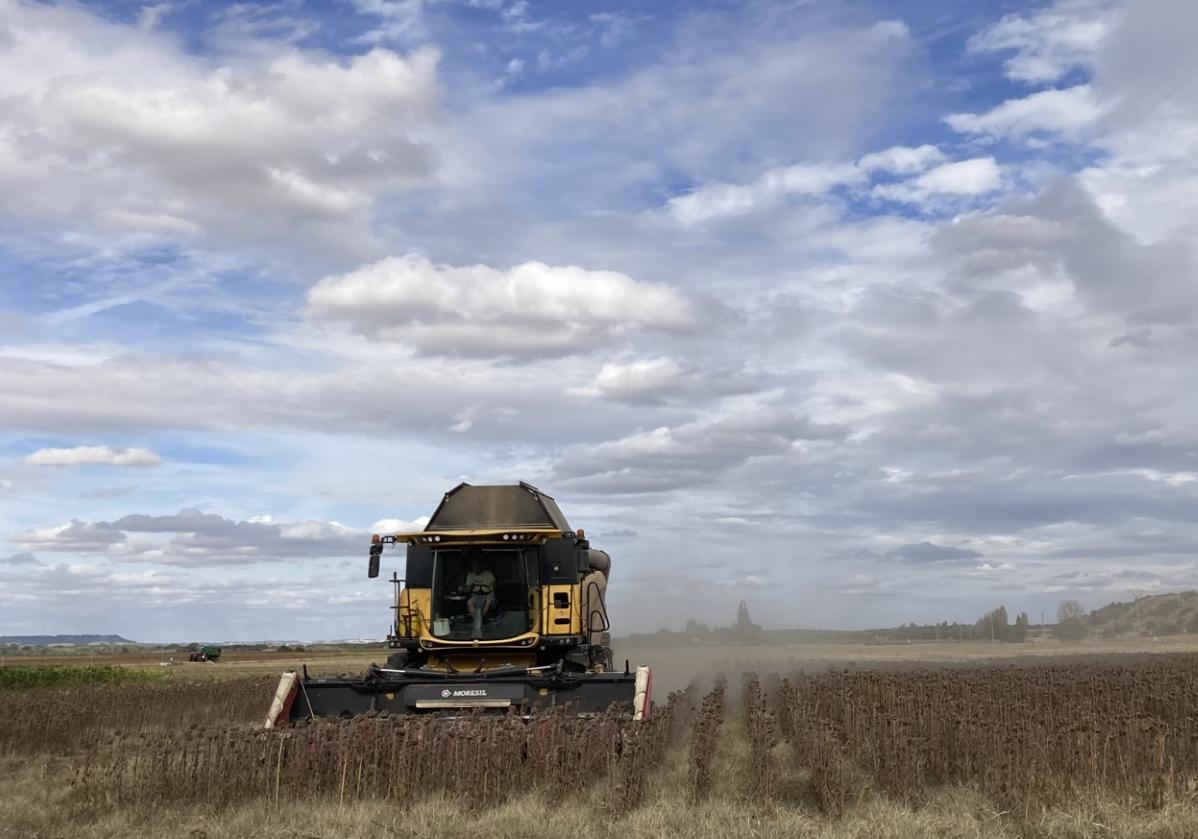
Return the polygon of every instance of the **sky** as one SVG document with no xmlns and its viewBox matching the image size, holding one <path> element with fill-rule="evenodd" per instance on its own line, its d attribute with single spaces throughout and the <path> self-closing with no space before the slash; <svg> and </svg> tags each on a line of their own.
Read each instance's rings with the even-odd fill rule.
<svg viewBox="0 0 1198 839">
<path fill-rule="evenodd" d="M 0 634 L 117 633 L 139 641 L 378 638 L 388 631 L 390 585 L 365 577 L 369 533 L 418 528 L 453 485 L 528 481 L 556 498 L 569 520 L 614 556 L 609 601 L 616 633 L 732 622 L 741 598 L 763 626 L 852 628 L 974 618 L 996 606 L 1051 617 L 1064 597 L 1087 606 L 1198 585 L 1198 73 L 1193 73 L 1198 6 L 1188 0 L 931 1 L 387 0 L 55 3 L 0 0 Z M 402 570 L 402 552 L 387 553 L 384 571 Z"/>
</svg>

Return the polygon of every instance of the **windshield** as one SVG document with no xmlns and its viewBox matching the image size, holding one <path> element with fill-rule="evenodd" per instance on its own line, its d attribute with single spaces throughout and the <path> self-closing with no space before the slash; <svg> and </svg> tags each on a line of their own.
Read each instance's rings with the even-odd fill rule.
<svg viewBox="0 0 1198 839">
<path fill-rule="evenodd" d="M 533 627 L 530 609 L 530 583 L 524 549 L 477 546 L 468 547 L 434 551 L 432 633 L 434 637 L 449 640 L 496 640 L 521 635 Z M 529 549 L 529 562 L 535 569 L 535 549 Z"/>
</svg>

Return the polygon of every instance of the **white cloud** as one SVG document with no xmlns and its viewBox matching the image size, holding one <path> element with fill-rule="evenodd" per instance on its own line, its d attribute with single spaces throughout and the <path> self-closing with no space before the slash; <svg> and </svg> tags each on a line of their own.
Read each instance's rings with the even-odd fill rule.
<svg viewBox="0 0 1198 839">
<path fill-rule="evenodd" d="M 922 203 L 941 197 L 975 197 L 985 195 L 1001 188 L 1002 184 L 1001 170 L 994 157 L 985 157 L 942 164 L 912 179 L 898 183 L 877 185 L 873 190 L 873 194 L 881 198 L 912 203 Z"/>
<path fill-rule="evenodd" d="M 174 515 L 127 515 L 110 522 L 71 521 L 57 526 L 20 532 L 8 540 L 17 547 L 32 550 L 81 554 L 102 554 L 114 561 L 175 565 L 247 564 L 308 558 L 353 556 L 367 551 L 368 535 L 335 522 L 310 520 L 289 522 L 275 521 L 239 521 L 193 509 L 185 509 Z"/>
<path fill-rule="evenodd" d="M 257 240 L 294 229 L 295 223 L 327 224 L 369 207 L 378 195 L 427 177 L 433 164 L 430 152 L 414 136 L 437 115 L 437 52 L 428 48 L 403 56 L 382 48 L 342 60 L 262 41 L 263 50 L 249 57 L 204 59 L 183 51 L 171 35 L 109 22 L 79 7 L 0 2 L 0 32 L 6 32 L 7 44 L 0 52 L 0 211 L 29 217 L 67 217 L 75 223 L 171 235 L 207 234 Z"/>
<path fill-rule="evenodd" d="M 1129 3 L 1120 9 L 1097 63 L 1093 84 L 1106 106 L 1096 145 L 1104 152 L 1100 160 L 1083 172 L 1081 179 L 1106 214 L 1131 234 L 1153 243 L 1171 241 L 1184 248 L 1198 241 L 1198 76 L 1191 71 L 1198 34 L 1198 8 L 1189 0 L 1157 0 Z"/>
<path fill-rule="evenodd" d="M 698 324 L 696 305 L 669 285 L 636 281 L 618 272 L 526 262 L 505 270 L 482 265 L 460 266 L 437 265 L 418 255 L 389 258 L 344 275 L 325 277 L 308 292 L 309 311 L 316 317 L 347 322 L 355 329 L 379 340 L 406 345 L 428 353 L 465 356 L 531 356 L 560 355 L 593 349 L 613 335 L 633 329 L 689 330 Z"/>
<path fill-rule="evenodd" d="M 918 190 L 924 192 L 957 195 L 978 195 L 993 191 L 1001 185 L 1001 172 L 994 158 L 985 157 L 943 164 L 919 176 L 911 184 Z"/>
<path fill-rule="evenodd" d="M 1074 138 L 1095 124 L 1103 114 L 1103 107 L 1089 84 L 1081 84 L 1070 88 L 1039 91 L 1023 98 L 1009 100 L 983 114 L 959 113 L 946 117 L 945 121 L 953 130 L 963 133 L 1002 137 L 1022 138 L 1041 131 Z"/>
<path fill-rule="evenodd" d="M 422 531 L 429 521 L 429 516 L 423 516 L 412 520 L 407 520 L 395 518 L 386 518 L 374 522 L 370 529 L 371 533 L 390 534 Z"/>
<path fill-rule="evenodd" d="M 848 433 L 842 427 L 817 423 L 805 416 L 750 400 L 737 400 L 723 411 L 710 416 L 673 426 L 665 426 L 600 443 L 575 447 L 566 451 L 554 470 L 556 479 L 566 486 L 584 492 L 634 493 L 663 491 L 702 483 L 725 471 L 757 457 L 785 454 L 794 451 L 798 442 L 841 439 Z"/>
<path fill-rule="evenodd" d="M 54 551 L 61 550 L 84 553 L 101 553 L 124 539 L 124 534 L 105 523 L 98 523 L 76 520 L 72 520 L 62 524 L 45 528 L 30 529 L 14 535 L 8 540 L 21 549 Z"/>
<path fill-rule="evenodd" d="M 880 171 L 903 175 L 915 174 L 944 161 L 946 157 L 936 145 L 925 144 L 917 147 L 896 146 L 865 155 L 857 161 L 858 167 L 867 171 Z"/>
<path fill-rule="evenodd" d="M 101 360 L 63 355 L 0 358 L 0 433 L 32 429 L 75 436 L 95 434 L 100 430 L 144 436 L 157 430 L 186 428 L 240 434 L 283 429 L 395 435 L 401 440 L 415 435 L 438 434 L 449 425 L 468 421 L 473 429 L 484 434 L 540 434 L 565 425 L 573 430 L 603 423 L 582 400 L 562 398 L 568 385 L 589 381 L 597 363 L 569 357 L 512 364 L 490 358 L 414 357 L 407 347 L 371 341 L 360 335 L 305 329 L 292 336 L 276 336 L 277 346 L 269 349 L 259 345 L 253 358 L 202 359 L 140 354 Z M 546 381 L 561 381 L 561 390 L 546 388 Z M 170 410 L 164 410 L 164 393 L 169 395 Z"/>
<path fill-rule="evenodd" d="M 687 194 L 671 198 L 667 203 L 667 212 L 679 223 L 685 226 L 699 224 L 710 220 L 740 215 L 763 209 L 785 198 L 793 196 L 819 196 L 837 186 L 858 182 L 864 179 L 864 174 L 852 164 L 840 164 L 824 166 L 801 164 L 770 169 L 749 185 L 711 184 L 702 186 Z"/>
<path fill-rule="evenodd" d="M 683 368 L 674 359 L 667 357 L 635 360 L 628 362 L 610 362 L 603 364 L 595 379 L 587 386 L 576 390 L 580 395 L 618 399 L 637 400 L 644 398 L 655 398 L 675 390 L 683 383 L 687 375 Z"/>
<path fill-rule="evenodd" d="M 101 465 L 130 466 L 156 466 L 161 464 L 162 460 L 160 456 L 146 448 L 114 448 L 107 446 L 81 446 L 72 448 L 49 448 L 41 449 L 25 457 L 25 462 L 32 465 L 47 466 Z"/>
<path fill-rule="evenodd" d="M 863 156 L 858 161 L 829 164 L 801 164 L 771 168 L 749 184 L 712 183 L 700 186 L 688 193 L 668 199 L 665 212 L 678 224 L 688 227 L 711 221 L 767 211 L 792 198 L 818 199 L 834 189 L 864 184 L 874 173 L 905 174 L 921 172 L 946 158 L 935 145 L 926 144 L 918 147 L 895 146 Z"/>
<path fill-rule="evenodd" d="M 20 566 L 41 566 L 42 564 L 33 553 L 25 552 L 11 555 L 5 558 L 0 558 L 0 565 Z"/>
<path fill-rule="evenodd" d="M 100 212 L 96 218 L 98 227 L 103 230 L 140 232 L 154 234 L 168 234 L 195 235 L 203 231 L 195 222 L 165 213 L 145 212 L 126 210 L 105 210 Z"/>
<path fill-rule="evenodd" d="M 1112 11 L 1115 4 L 1109 0 L 1059 0 L 1054 5 L 1029 15 L 1009 15 L 971 38 L 968 43 L 968 50 L 973 53 L 1014 51 L 1014 55 L 1004 62 L 1005 74 L 1013 80 L 1031 84 L 1054 83 L 1075 67 L 1092 68 L 1097 53 L 1112 28 Z"/>
</svg>

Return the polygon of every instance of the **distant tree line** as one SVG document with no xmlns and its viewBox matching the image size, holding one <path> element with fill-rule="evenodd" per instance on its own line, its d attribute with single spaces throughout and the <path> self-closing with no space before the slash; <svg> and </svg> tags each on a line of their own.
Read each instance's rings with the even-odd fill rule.
<svg viewBox="0 0 1198 839">
<path fill-rule="evenodd" d="M 1030 621 L 1027 612 L 1020 612 L 1012 624 L 1004 605 L 986 613 L 976 621 L 968 624 L 946 621 L 936 624 L 927 624 L 921 625 L 913 623 L 898 627 L 895 631 L 895 640 L 990 640 L 1016 643 L 1025 641 L 1029 635 Z"/>
<path fill-rule="evenodd" d="M 795 644 L 825 642 L 948 641 L 986 641 L 1018 643 L 1050 634 L 1057 640 L 1068 642 L 1081 641 L 1090 636 L 1119 637 L 1130 635 L 1149 635 L 1156 636 L 1198 632 L 1198 592 L 1183 592 L 1155 602 L 1114 603 L 1088 614 L 1077 600 L 1064 599 L 1059 602 L 1054 624 L 1032 626 L 1027 612 L 1018 612 L 1012 621 L 1004 604 L 988 611 L 972 622 L 909 623 L 898 627 L 856 630 L 764 629 L 752 621 L 745 601 L 739 603 L 735 622 L 726 626 L 712 626 L 692 619 L 687 621 L 684 631 L 661 629 L 656 632 L 629 635 L 625 640 L 667 645 Z"/>
</svg>

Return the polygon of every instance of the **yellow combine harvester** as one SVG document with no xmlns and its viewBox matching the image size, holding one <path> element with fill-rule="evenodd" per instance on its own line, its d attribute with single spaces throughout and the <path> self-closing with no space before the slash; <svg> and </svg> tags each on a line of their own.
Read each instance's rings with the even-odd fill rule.
<svg viewBox="0 0 1198 839">
<path fill-rule="evenodd" d="M 483 709 L 531 711 L 534 707 L 567 704 L 579 712 L 600 712 L 619 705 L 639 719 L 650 707 L 649 667 L 614 669 L 605 596 L 611 561 L 607 553 L 591 547 L 582 530 L 573 530 L 553 499 L 530 485 L 473 486 L 464 483 L 446 493 L 423 532 L 373 535 L 370 548 L 369 577 L 377 578 L 385 546 L 407 544 L 405 576 L 393 574 L 395 619 L 387 643 L 393 651 L 385 667 L 372 666 L 362 678 L 318 677 L 288 673 L 282 679 L 266 725 L 314 717 L 345 717 L 382 709 L 394 713 Z"/>
</svg>

